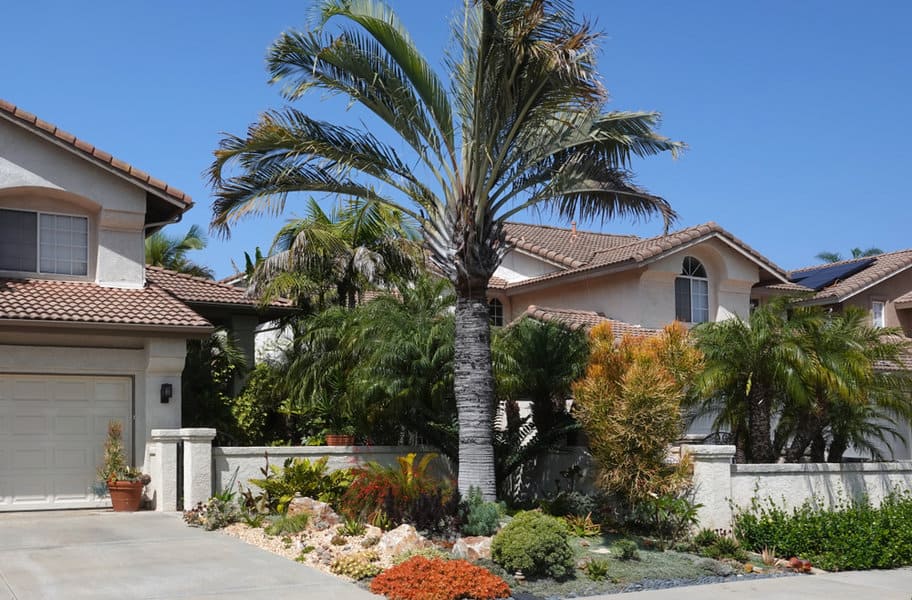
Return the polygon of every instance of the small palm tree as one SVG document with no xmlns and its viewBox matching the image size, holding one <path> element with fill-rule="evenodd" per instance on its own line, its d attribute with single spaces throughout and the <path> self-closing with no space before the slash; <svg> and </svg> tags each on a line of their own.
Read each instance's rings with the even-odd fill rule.
<svg viewBox="0 0 912 600">
<path fill-rule="evenodd" d="M 866 249 L 856 247 L 851 249 L 851 258 L 854 259 L 875 256 L 883 253 L 882 249 L 875 247 L 870 247 Z M 845 260 L 841 254 L 837 252 L 823 251 L 816 255 L 816 258 L 827 263 L 835 263 Z"/>
<path fill-rule="evenodd" d="M 456 296 L 455 387 L 459 418 L 459 488 L 465 495 L 474 485 L 490 500 L 496 494 L 492 432 L 494 402 L 487 297 L 488 282 L 507 250 L 503 223 L 524 210 L 542 207 L 565 219 L 662 216 L 667 226 L 676 216 L 667 202 L 631 184 L 631 159 L 680 150 L 683 146 L 654 132 L 660 115 L 650 112 L 605 112 L 608 96 L 594 64 L 599 35 L 575 17 L 570 3 L 563 0 L 466 0 L 461 21 L 454 23 L 455 47 L 446 62 L 453 83 L 449 89 L 416 47 L 394 11 L 381 0 L 323 0 L 317 3 L 318 23 L 309 31 L 286 31 L 269 51 L 267 60 L 272 82 L 282 84 L 285 97 L 293 102 L 316 90 L 345 96 L 376 118 L 370 129 L 343 126 L 319 120 L 293 108 L 267 112 L 241 136 L 225 136 L 209 172 L 216 196 L 212 226 L 223 233 L 246 214 L 282 211 L 287 195 L 297 192 L 316 192 L 355 197 L 394 208 L 419 223 L 430 263 L 453 284 Z M 379 126 L 393 132 L 401 144 L 387 144 L 374 133 Z M 342 25 L 330 32 L 329 23 Z"/>
<path fill-rule="evenodd" d="M 148 265 L 157 266 L 192 275 L 211 279 L 214 275 L 211 269 L 193 262 L 186 257 L 187 253 L 192 250 L 202 250 L 208 242 L 199 225 L 192 225 L 183 237 L 173 237 L 166 234 L 162 231 L 157 231 L 145 239 L 145 260 Z"/>
</svg>

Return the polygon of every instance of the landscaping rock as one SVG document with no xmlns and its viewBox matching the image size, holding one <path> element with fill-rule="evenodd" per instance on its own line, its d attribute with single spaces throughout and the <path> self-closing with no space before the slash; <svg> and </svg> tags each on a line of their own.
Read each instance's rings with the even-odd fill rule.
<svg viewBox="0 0 912 600">
<path fill-rule="evenodd" d="M 419 549 L 428 546 L 428 541 L 422 536 L 417 531 L 412 525 L 404 524 L 383 534 L 377 546 L 377 550 L 382 554 L 391 556 L 395 556 L 410 550 Z"/>
<path fill-rule="evenodd" d="M 452 549 L 453 556 L 471 561 L 491 558 L 491 544 L 492 538 L 484 536 L 470 536 L 457 539 Z"/>
<path fill-rule="evenodd" d="M 287 512 L 287 516 L 303 513 L 310 514 L 310 526 L 318 530 L 322 530 L 337 525 L 342 522 L 341 517 L 326 503 L 307 497 L 295 497 L 289 505 Z"/>
</svg>

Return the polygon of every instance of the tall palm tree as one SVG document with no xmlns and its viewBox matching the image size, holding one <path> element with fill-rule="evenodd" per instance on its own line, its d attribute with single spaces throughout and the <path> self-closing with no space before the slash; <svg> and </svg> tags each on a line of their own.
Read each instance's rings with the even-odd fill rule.
<svg viewBox="0 0 912 600">
<path fill-rule="evenodd" d="M 414 277 L 420 258 L 416 229 L 402 213 L 382 204 L 357 198 L 347 198 L 327 214 L 312 197 L 307 203 L 304 218 L 290 219 L 276 235 L 269 256 L 254 265 L 250 291 L 268 297 L 275 295 L 313 295 L 317 309 L 323 309 L 330 303 L 353 308 L 359 296 L 372 287 L 389 283 L 394 279 Z"/>
<path fill-rule="evenodd" d="M 157 266 L 192 275 L 211 279 L 214 275 L 210 268 L 200 265 L 188 259 L 186 255 L 189 251 L 204 249 L 207 243 L 206 237 L 198 225 L 192 225 L 183 237 L 170 236 L 161 231 L 157 231 L 145 239 L 145 260 L 148 265 Z"/>
<path fill-rule="evenodd" d="M 314 118 L 292 107 L 266 112 L 241 136 L 224 136 L 209 172 L 216 196 L 212 226 L 223 234 L 243 215 L 282 211 L 288 193 L 317 192 L 346 195 L 396 208 L 419 223 L 430 262 L 454 284 L 456 297 L 455 390 L 459 419 L 459 488 L 464 492 L 474 485 L 489 499 L 496 493 L 492 442 L 493 386 L 486 293 L 489 280 L 507 250 L 503 228 L 505 221 L 525 210 L 539 206 L 567 219 L 662 216 L 667 226 L 676 216 L 667 202 L 631 184 L 631 159 L 680 150 L 683 145 L 656 134 L 657 112 L 605 112 L 608 96 L 594 64 L 599 37 L 587 23 L 576 19 L 569 0 L 465 0 L 461 21 L 454 23 L 454 48 L 446 60 L 453 84 L 448 88 L 416 47 L 394 11 L 381 0 L 323 0 L 317 3 L 318 20 L 312 30 L 286 32 L 269 49 L 267 60 L 272 82 L 282 84 L 284 96 L 293 102 L 316 90 L 345 96 L 391 130 L 401 144 L 386 143 L 371 129 L 342 126 Z"/>
</svg>

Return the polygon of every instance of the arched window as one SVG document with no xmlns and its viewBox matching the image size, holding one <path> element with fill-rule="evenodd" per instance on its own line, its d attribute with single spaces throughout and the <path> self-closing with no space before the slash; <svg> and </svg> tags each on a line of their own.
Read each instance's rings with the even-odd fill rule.
<svg viewBox="0 0 912 600">
<path fill-rule="evenodd" d="M 707 273 L 701 262 L 692 257 L 688 256 L 684 258 L 682 272 L 675 280 L 675 300 L 676 318 L 681 321 L 693 323 L 705 322 L 709 320 L 709 301 Z"/>
<path fill-rule="evenodd" d="M 502 303 L 496 298 L 492 298 L 489 302 L 489 317 L 491 326 L 499 327 L 504 325 L 503 307 Z"/>
</svg>

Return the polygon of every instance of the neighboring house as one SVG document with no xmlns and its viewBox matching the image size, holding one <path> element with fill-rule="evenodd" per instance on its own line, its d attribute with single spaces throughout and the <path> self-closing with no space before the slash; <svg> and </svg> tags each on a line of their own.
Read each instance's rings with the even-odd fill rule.
<svg viewBox="0 0 912 600">
<path fill-rule="evenodd" d="M 129 461 L 142 467 L 148 459 L 147 443 L 151 429 L 181 427 L 181 379 L 188 339 L 205 337 L 222 325 L 233 327 L 252 357 L 252 329 L 260 322 L 288 310 L 281 302 L 262 312 L 237 288 L 145 266 L 143 237 L 180 218 L 193 204 L 186 194 L 7 102 L 0 101 L 0 510 L 94 507 L 105 503 L 96 493 L 96 472 L 109 419 L 123 420 Z"/>
<path fill-rule="evenodd" d="M 688 323 L 723 320 L 732 316 L 747 317 L 752 303 L 776 289 L 793 287 L 785 272 L 752 248 L 713 222 L 652 238 L 606 234 L 517 223 L 508 223 L 505 232 L 510 249 L 494 275 L 489 292 L 492 323 L 499 325 L 509 322 L 528 312 L 546 314 L 569 310 L 589 313 L 591 318 L 604 317 L 629 326 L 656 329 L 676 320 Z"/>
</svg>

